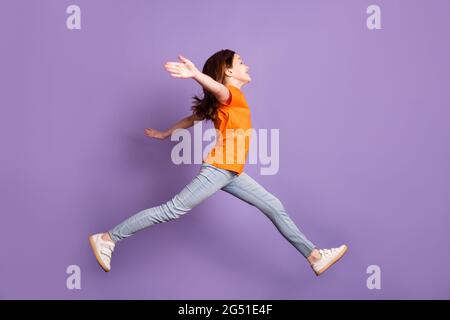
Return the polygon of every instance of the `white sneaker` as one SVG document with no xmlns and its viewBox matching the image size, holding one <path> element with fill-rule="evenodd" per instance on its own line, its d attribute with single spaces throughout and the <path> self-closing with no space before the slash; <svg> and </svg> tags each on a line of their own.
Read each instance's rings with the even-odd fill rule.
<svg viewBox="0 0 450 320">
<path fill-rule="evenodd" d="M 89 241 L 94 254 L 99 264 L 105 272 L 109 272 L 111 270 L 111 266 L 110 266 L 112 254 L 114 250 L 115 244 L 114 242 L 110 241 L 103 240 L 101 237 L 102 233 L 97 234 L 89 236 Z"/>
<path fill-rule="evenodd" d="M 321 259 L 311 265 L 312 268 L 318 277 L 320 275 L 324 272 L 340 259 L 346 252 L 348 248 L 346 245 L 343 245 L 338 248 L 326 249 L 320 249 L 319 252 L 321 255 Z"/>
</svg>

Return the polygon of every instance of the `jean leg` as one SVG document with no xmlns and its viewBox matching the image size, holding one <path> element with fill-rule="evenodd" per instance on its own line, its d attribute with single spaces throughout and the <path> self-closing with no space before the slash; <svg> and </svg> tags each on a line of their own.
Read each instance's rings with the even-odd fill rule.
<svg viewBox="0 0 450 320">
<path fill-rule="evenodd" d="M 237 176 L 229 183 L 221 189 L 231 194 L 257 208 L 265 214 L 272 222 L 283 236 L 306 258 L 307 258 L 316 247 L 312 242 L 308 240 L 302 232 L 298 228 L 289 216 L 280 200 L 264 188 L 248 175 L 244 172 Z"/>
<path fill-rule="evenodd" d="M 208 164 L 202 164 L 199 174 L 177 194 L 166 202 L 158 206 L 143 210 L 137 213 L 110 230 L 109 234 L 113 241 L 117 242 L 132 235 L 138 231 L 155 224 L 165 222 L 179 218 L 197 205 L 220 189 L 230 181 L 236 175 L 229 171 L 217 168 Z"/>
</svg>

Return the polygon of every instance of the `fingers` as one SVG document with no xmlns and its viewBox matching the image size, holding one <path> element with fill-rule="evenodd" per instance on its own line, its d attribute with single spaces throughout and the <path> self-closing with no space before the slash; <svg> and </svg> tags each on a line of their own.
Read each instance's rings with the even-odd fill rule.
<svg viewBox="0 0 450 320">
<path fill-rule="evenodd" d="M 180 69 L 176 68 L 170 68 L 166 67 L 166 69 L 170 74 L 173 77 L 179 78 L 183 78 L 185 77 L 182 73 Z"/>
<path fill-rule="evenodd" d="M 167 67 L 183 67 L 184 65 L 184 63 L 178 62 L 166 62 L 164 66 Z"/>
<path fill-rule="evenodd" d="M 170 73 L 172 77 L 179 78 L 187 78 L 191 76 L 190 73 L 192 73 L 188 69 L 187 64 L 179 62 L 174 62 L 170 61 L 172 62 L 167 62 L 164 64 L 164 68 Z M 188 61 L 187 58 L 186 61 Z"/>
<path fill-rule="evenodd" d="M 182 65 L 181 63 L 177 63 L 169 62 L 164 65 L 164 66 L 167 71 L 172 72 L 180 72 Z"/>
<path fill-rule="evenodd" d="M 158 131 L 150 128 L 146 128 L 145 130 L 145 134 L 150 137 L 155 138 L 161 138 L 162 134 Z"/>
<path fill-rule="evenodd" d="M 180 68 L 178 67 L 169 66 L 165 66 L 165 69 L 168 71 L 176 72 L 180 72 Z"/>
</svg>

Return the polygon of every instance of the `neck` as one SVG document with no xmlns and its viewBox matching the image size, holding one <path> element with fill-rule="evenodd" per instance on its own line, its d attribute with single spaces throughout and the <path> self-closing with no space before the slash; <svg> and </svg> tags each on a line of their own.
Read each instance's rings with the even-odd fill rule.
<svg viewBox="0 0 450 320">
<path fill-rule="evenodd" d="M 225 85 L 231 85 L 240 89 L 241 89 L 241 88 L 244 84 L 243 82 L 233 79 L 231 79 L 227 81 L 226 80 Z"/>
</svg>

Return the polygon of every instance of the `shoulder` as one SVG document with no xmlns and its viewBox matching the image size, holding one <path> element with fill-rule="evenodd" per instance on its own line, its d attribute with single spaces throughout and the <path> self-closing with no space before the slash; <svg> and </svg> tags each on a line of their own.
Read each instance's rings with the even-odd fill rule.
<svg viewBox="0 0 450 320">
<path fill-rule="evenodd" d="M 238 88 L 232 85 L 228 84 L 229 85 L 225 85 L 229 90 L 232 94 L 242 94 L 242 91 Z"/>
<path fill-rule="evenodd" d="M 232 85 L 228 85 L 230 84 L 224 86 L 229 90 L 229 96 L 228 101 L 227 101 L 224 103 L 220 103 L 220 106 L 227 107 L 229 107 L 237 102 L 243 98 L 243 94 L 241 90 L 238 88 Z"/>
</svg>

